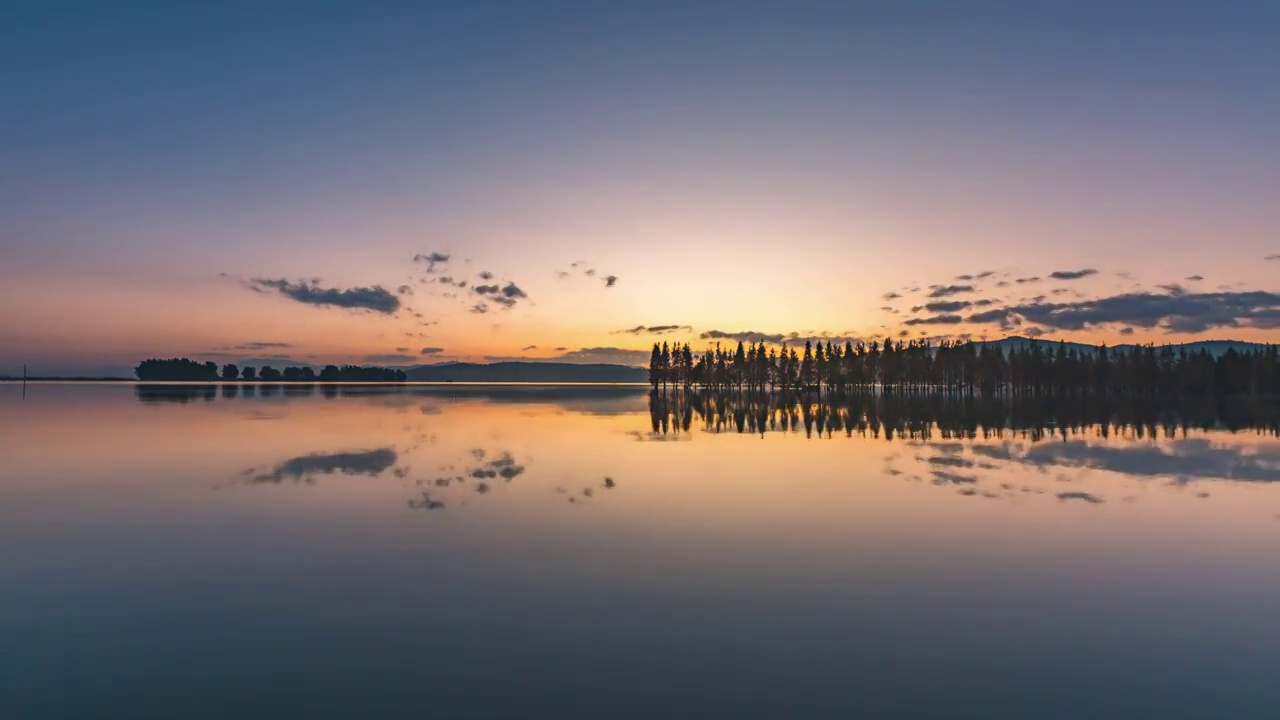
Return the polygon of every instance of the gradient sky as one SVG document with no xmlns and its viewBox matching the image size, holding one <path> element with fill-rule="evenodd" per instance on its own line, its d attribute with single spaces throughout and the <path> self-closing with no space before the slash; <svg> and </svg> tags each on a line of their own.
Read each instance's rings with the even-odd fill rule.
<svg viewBox="0 0 1280 720">
<path fill-rule="evenodd" d="M 657 338 L 707 344 L 706 333 L 854 337 L 1030 334 L 1106 342 L 1229 338 L 1275 342 L 1279 336 L 1280 246 L 1280 4 L 1259 2 L 953 3 L 737 2 L 178 3 L 9 3 L 0 14 L 0 371 L 68 372 L 130 367 L 141 357 L 182 355 L 203 359 L 286 357 L 315 362 L 367 361 L 389 364 L 510 357 L 628 360 Z M 974 321 L 975 305 L 952 312 L 923 309 L 928 302 L 980 302 L 1005 311 L 1000 321 Z M 931 286 L 972 285 L 973 289 L 930 299 Z M 451 256 L 431 269 L 413 257 L 435 252 Z M 1051 272 L 1098 271 L 1058 282 Z M 669 325 L 670 334 L 619 331 Z"/>
</svg>

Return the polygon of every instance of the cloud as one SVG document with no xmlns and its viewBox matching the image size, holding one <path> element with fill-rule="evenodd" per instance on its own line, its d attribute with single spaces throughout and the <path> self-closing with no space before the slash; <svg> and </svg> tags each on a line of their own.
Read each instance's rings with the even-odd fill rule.
<svg viewBox="0 0 1280 720">
<path fill-rule="evenodd" d="M 522 348 L 522 351 L 527 351 L 539 349 L 537 345 L 529 345 Z"/>
<path fill-rule="evenodd" d="M 1184 280 L 1187 281 L 1203 281 L 1204 277 L 1198 274 L 1196 275 L 1187 276 Z"/>
<path fill-rule="evenodd" d="M 956 276 L 955 280 L 964 281 L 973 281 L 975 278 L 975 276 L 970 274 L 965 274 Z"/>
<path fill-rule="evenodd" d="M 688 325 L 674 325 L 645 326 L 641 325 L 621 330 L 611 331 L 611 334 L 631 334 L 635 335 L 646 334 L 666 334 L 676 332 L 692 332 L 692 327 Z"/>
<path fill-rule="evenodd" d="M 902 297 L 903 296 L 896 292 L 889 292 L 882 295 L 882 299 L 886 301 L 891 301 Z"/>
<path fill-rule="evenodd" d="M 487 281 L 493 279 L 494 275 L 491 271 L 481 271 L 478 275 L 481 279 Z"/>
<path fill-rule="evenodd" d="M 1031 277 L 1019 278 L 1014 281 L 1018 284 L 1023 284 L 1036 283 L 1041 281 L 1041 278 L 1037 276 Z"/>
<path fill-rule="evenodd" d="M 1273 261 L 1280 260 L 1280 254 L 1272 254 L 1265 257 L 1264 259 L 1269 261 Z"/>
<path fill-rule="evenodd" d="M 527 357 L 490 355 L 483 358 L 487 362 L 529 361 L 534 360 L 546 362 L 563 362 L 583 364 L 615 364 L 637 366 L 648 364 L 651 350 L 637 350 L 613 347 L 591 347 L 566 351 L 564 347 L 554 349 L 561 354 L 555 356 L 531 358 Z"/>
<path fill-rule="evenodd" d="M 1050 277 L 1057 280 L 1074 280 L 1083 278 L 1098 273 L 1096 269 L 1089 268 L 1075 271 L 1055 271 L 1050 274 Z"/>
<path fill-rule="evenodd" d="M 292 348 L 293 344 L 282 342 L 248 342 L 242 344 L 227 346 L 223 346 L 215 349 L 225 351 L 248 350 L 253 351 L 277 348 Z"/>
<path fill-rule="evenodd" d="M 945 286 L 931 286 L 932 292 L 929 293 L 928 297 L 933 298 L 939 298 L 948 297 L 959 294 L 973 292 L 975 288 L 971 285 L 949 285 Z"/>
<path fill-rule="evenodd" d="M 974 277 L 977 279 L 984 279 L 993 276 L 995 273 L 995 271 L 984 271 L 979 273 Z"/>
<path fill-rule="evenodd" d="M 1101 504 L 1106 501 L 1102 498 L 1091 493 L 1076 491 L 1071 491 L 1067 492 L 1061 492 L 1056 495 L 1060 501 L 1077 500 L 1083 501 L 1092 504 Z"/>
<path fill-rule="evenodd" d="M 1016 317 L 1033 324 L 1054 329 L 1079 331 L 1090 327 L 1114 323 L 1150 329 L 1161 328 L 1169 332 L 1194 334 L 1215 328 L 1239 328 L 1280 329 L 1280 293 L 1262 291 L 1193 293 L 1180 291 L 1166 293 L 1137 292 L 1064 303 L 1049 303 L 1038 300 L 1027 304 L 1015 305 L 969 316 L 967 320 L 974 323 L 998 322 L 1008 326 Z"/>
<path fill-rule="evenodd" d="M 418 254 L 414 256 L 413 261 L 419 263 L 427 264 L 426 272 L 435 272 L 436 265 L 447 263 L 450 259 L 450 254 L 433 251 L 425 254 Z"/>
<path fill-rule="evenodd" d="M 401 301 L 396 295 L 379 286 L 352 288 L 348 289 L 322 288 L 316 280 L 294 282 L 283 279 L 254 278 L 248 281 L 247 285 L 256 292 L 266 292 L 272 289 L 285 297 L 300 303 L 316 306 L 328 306 L 352 309 L 365 309 L 384 314 L 392 314 L 401 307 Z"/>
<path fill-rule="evenodd" d="M 402 353 L 406 353 L 410 352 L 410 349 L 406 347 L 399 347 L 395 348 L 396 351 Z"/>
<path fill-rule="evenodd" d="M 782 334 L 774 334 L 755 331 L 728 332 L 717 330 L 710 330 L 700 334 L 700 339 L 707 340 L 722 339 L 743 342 L 765 342 L 775 344 L 781 344 L 786 341 L 787 336 Z"/>
<path fill-rule="evenodd" d="M 965 301 L 950 301 L 946 302 L 940 302 L 928 303 L 922 307 L 927 311 L 936 313 L 945 312 L 949 313 L 958 311 L 972 306 L 972 303 Z"/>
<path fill-rule="evenodd" d="M 613 275 L 607 275 L 603 279 L 607 288 L 611 288 L 617 283 L 618 277 Z"/>
<path fill-rule="evenodd" d="M 570 273 L 567 271 L 558 271 L 557 274 L 558 278 L 565 279 L 569 277 Z"/>
<path fill-rule="evenodd" d="M 1126 335 L 1126 336 L 1135 334 L 1135 329 L 1132 327 L 1124 327 L 1119 331 L 1121 335 Z"/>
<path fill-rule="evenodd" d="M 413 295 L 413 289 L 410 285 L 402 285 L 397 288 L 397 292 L 402 295 Z"/>
<path fill-rule="evenodd" d="M 472 313 L 479 314 L 483 314 L 489 312 L 489 306 L 482 302 L 481 303 L 477 303 L 471 306 L 468 311 Z"/>
<path fill-rule="evenodd" d="M 495 284 L 474 286 L 472 289 L 474 293 L 481 295 L 508 308 L 516 304 L 518 300 L 527 298 L 527 294 L 511 281 L 502 286 Z"/>
<path fill-rule="evenodd" d="M 965 319 L 958 315 L 939 315 L 937 316 L 922 318 L 913 318 L 906 320 L 903 324 L 908 326 L 927 325 L 953 325 L 962 323 Z"/>
<path fill-rule="evenodd" d="M 444 348 L 440 347 L 423 347 L 420 351 L 419 355 L 435 355 L 440 354 L 444 352 Z"/>
<path fill-rule="evenodd" d="M 416 359 L 416 356 L 400 353 L 388 353 L 386 354 L 375 354 L 367 355 L 363 358 L 366 362 L 381 363 L 397 363 L 410 362 Z"/>
</svg>

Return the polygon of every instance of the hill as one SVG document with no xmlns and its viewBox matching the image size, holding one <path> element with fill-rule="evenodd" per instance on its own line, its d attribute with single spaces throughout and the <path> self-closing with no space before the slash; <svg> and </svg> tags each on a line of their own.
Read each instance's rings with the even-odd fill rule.
<svg viewBox="0 0 1280 720">
<path fill-rule="evenodd" d="M 1176 352 L 1184 348 L 1190 354 L 1206 349 L 1212 356 L 1217 357 L 1232 349 L 1238 352 L 1248 352 L 1266 349 L 1267 344 L 1230 340 L 1207 340 L 1182 343 L 1155 344 L 1155 348 L 1170 347 Z M 988 341 L 988 345 L 999 346 L 1005 354 L 1033 343 L 1038 344 L 1042 347 L 1056 349 L 1060 341 L 1042 338 L 1034 339 L 1018 336 L 1011 336 L 997 341 Z M 1079 352 L 1096 352 L 1101 346 L 1075 342 L 1064 342 L 1065 348 Z M 1109 345 L 1108 350 L 1130 350 L 1135 344 Z"/>
<path fill-rule="evenodd" d="M 619 365 L 601 364 L 582 364 L 551 362 L 500 362 L 488 364 L 464 363 L 418 366 L 406 370 L 409 382 L 514 382 L 537 383 L 646 383 L 648 379 L 647 369 Z"/>
</svg>

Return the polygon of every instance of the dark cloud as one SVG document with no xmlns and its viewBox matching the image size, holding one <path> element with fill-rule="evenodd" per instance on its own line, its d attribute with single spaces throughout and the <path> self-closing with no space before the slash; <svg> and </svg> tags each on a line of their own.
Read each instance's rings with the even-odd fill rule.
<svg viewBox="0 0 1280 720">
<path fill-rule="evenodd" d="M 1041 278 L 1037 276 L 1032 277 L 1019 278 L 1014 281 L 1018 284 L 1023 284 L 1036 283 L 1041 281 Z"/>
<path fill-rule="evenodd" d="M 1186 281 L 1203 281 L 1205 277 L 1198 275 L 1191 275 L 1183 279 Z"/>
<path fill-rule="evenodd" d="M 1090 268 L 1072 271 L 1055 271 L 1050 274 L 1050 277 L 1057 280 L 1074 280 L 1097 274 L 1098 270 Z"/>
<path fill-rule="evenodd" d="M 976 307 L 985 307 L 989 306 L 993 304 L 998 301 L 992 299 L 981 299 L 974 302 L 973 305 Z"/>
<path fill-rule="evenodd" d="M 469 312 L 477 314 L 483 314 L 489 312 L 489 306 L 482 302 L 475 304 L 469 308 Z"/>
<path fill-rule="evenodd" d="M 996 273 L 993 271 L 984 271 L 975 275 L 976 279 L 984 279 L 992 276 Z"/>
<path fill-rule="evenodd" d="M 908 326 L 927 325 L 949 325 L 960 324 L 965 319 L 958 315 L 938 315 L 938 316 L 919 318 L 913 318 L 906 320 L 903 324 Z"/>
<path fill-rule="evenodd" d="M 1071 491 L 1067 492 L 1061 492 L 1056 495 L 1060 501 L 1077 500 L 1092 504 L 1101 504 L 1106 501 L 1098 496 L 1090 493 L 1077 491 Z"/>
<path fill-rule="evenodd" d="M 500 304 L 508 308 L 516 304 L 518 300 L 527 298 L 527 294 L 520 288 L 512 282 L 508 282 L 504 285 L 500 286 L 496 284 L 473 286 L 472 291 L 477 294 L 484 296 L 489 300 Z"/>
<path fill-rule="evenodd" d="M 444 348 L 440 347 L 423 347 L 420 351 L 419 355 L 435 355 L 440 354 L 444 352 Z"/>
<path fill-rule="evenodd" d="M 388 353 L 386 354 L 375 354 L 367 355 L 363 358 L 366 362 L 381 363 L 397 363 L 410 362 L 416 359 L 415 356 L 401 353 Z"/>
<path fill-rule="evenodd" d="M 397 288 L 397 292 L 402 295 L 413 295 L 413 290 L 412 286 L 405 284 L 407 285 L 402 285 Z"/>
<path fill-rule="evenodd" d="M 273 290 L 285 297 L 301 303 L 316 306 L 328 306 L 352 309 L 365 309 L 384 314 L 394 313 L 402 306 L 399 297 L 380 286 L 362 287 L 346 289 L 322 288 L 315 279 L 295 282 L 283 279 L 253 278 L 246 283 L 249 287 L 258 292 Z"/>
<path fill-rule="evenodd" d="M 493 272 L 487 271 L 481 271 L 478 275 L 481 279 L 486 280 L 491 280 L 494 276 Z"/>
<path fill-rule="evenodd" d="M 426 272 L 434 272 L 437 264 L 442 264 L 447 263 L 450 259 L 450 254 L 438 252 L 433 251 L 429 253 L 414 255 L 413 261 L 427 265 Z"/>
<path fill-rule="evenodd" d="M 554 351 L 558 352 L 562 352 L 567 350 L 567 348 L 562 346 L 554 348 Z"/>
<path fill-rule="evenodd" d="M 399 347 L 394 349 L 398 352 L 405 353 L 411 352 L 410 351 L 410 349 L 406 347 Z"/>
<path fill-rule="evenodd" d="M 955 280 L 962 281 L 971 281 L 975 280 L 975 276 L 968 274 L 964 274 L 962 275 L 956 276 Z"/>
<path fill-rule="evenodd" d="M 927 297 L 934 298 L 939 298 L 948 297 L 959 294 L 969 293 L 974 291 L 973 285 L 948 285 L 946 286 L 931 286 L 932 290 Z"/>
<path fill-rule="evenodd" d="M 692 332 L 691 326 L 685 325 L 667 325 L 647 326 L 639 325 L 632 328 L 614 331 L 610 334 L 631 334 L 635 335 L 646 334 L 666 334 L 676 332 Z"/>
<path fill-rule="evenodd" d="M 889 292 L 882 295 L 882 299 L 886 301 L 891 301 L 902 297 L 903 296 L 896 292 Z"/>
<path fill-rule="evenodd" d="M 1089 327 L 1114 323 L 1150 329 L 1161 328 L 1169 332 L 1194 334 L 1215 328 L 1239 328 L 1280 329 L 1280 293 L 1261 291 L 1198 293 L 1179 291 L 1165 294 L 1146 292 L 1137 292 L 1065 303 L 1048 303 L 1038 300 L 1031 303 L 1011 306 L 969 316 L 968 322 L 1010 324 L 1015 317 L 1036 325 L 1054 329 L 1079 331 Z"/>
<path fill-rule="evenodd" d="M 527 351 L 539 349 L 537 345 L 529 345 L 522 348 L 522 351 Z"/>
<path fill-rule="evenodd" d="M 1126 336 L 1135 334 L 1135 329 L 1132 327 L 1125 327 L 1119 331 L 1121 335 L 1126 335 Z"/>
<path fill-rule="evenodd" d="M 966 301 L 949 301 L 945 302 L 938 302 L 928 303 L 922 307 L 929 312 L 938 313 L 953 313 L 971 307 L 973 303 Z"/>
<path fill-rule="evenodd" d="M 775 344 L 780 344 L 786 341 L 787 336 L 782 334 L 773 334 L 754 331 L 729 332 L 717 330 L 710 330 L 700 334 L 700 339 L 707 340 L 723 339 L 744 342 L 765 342 Z"/>
<path fill-rule="evenodd" d="M 311 454 L 290 459 L 277 465 L 269 473 L 253 475 L 250 481 L 260 483 L 278 483 L 288 479 L 309 481 L 315 475 L 343 474 L 377 476 L 394 466 L 398 458 L 396 451 L 389 447 L 369 451 L 334 453 L 330 454 Z"/>
<path fill-rule="evenodd" d="M 1280 260 L 1280 254 L 1272 254 L 1265 257 L 1264 259 L 1270 261 Z"/>
<path fill-rule="evenodd" d="M 603 278 L 606 287 L 609 288 L 613 287 L 616 283 L 619 277 L 612 275 L 608 275 Z"/>
</svg>

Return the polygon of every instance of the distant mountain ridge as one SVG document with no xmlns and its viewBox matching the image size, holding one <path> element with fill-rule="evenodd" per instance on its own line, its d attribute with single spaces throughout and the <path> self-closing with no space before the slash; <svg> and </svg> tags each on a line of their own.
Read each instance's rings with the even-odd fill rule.
<svg viewBox="0 0 1280 720">
<path fill-rule="evenodd" d="M 1215 357 L 1220 356 L 1230 350 L 1241 352 L 1258 351 L 1266 348 L 1269 344 L 1232 340 L 1205 340 L 1182 343 L 1155 344 L 1155 348 L 1171 347 L 1175 352 L 1184 349 L 1190 354 L 1205 350 Z M 1060 343 L 1070 350 L 1075 350 L 1080 353 L 1087 352 L 1097 352 L 1101 345 L 1018 336 L 1010 336 L 1000 340 L 986 341 L 988 346 L 998 346 L 1006 354 L 1015 349 L 1019 349 L 1033 344 L 1056 349 Z M 1135 347 L 1148 345 L 1146 343 L 1131 343 L 1107 346 L 1109 351 L 1122 350 L 1126 351 Z"/>
</svg>

